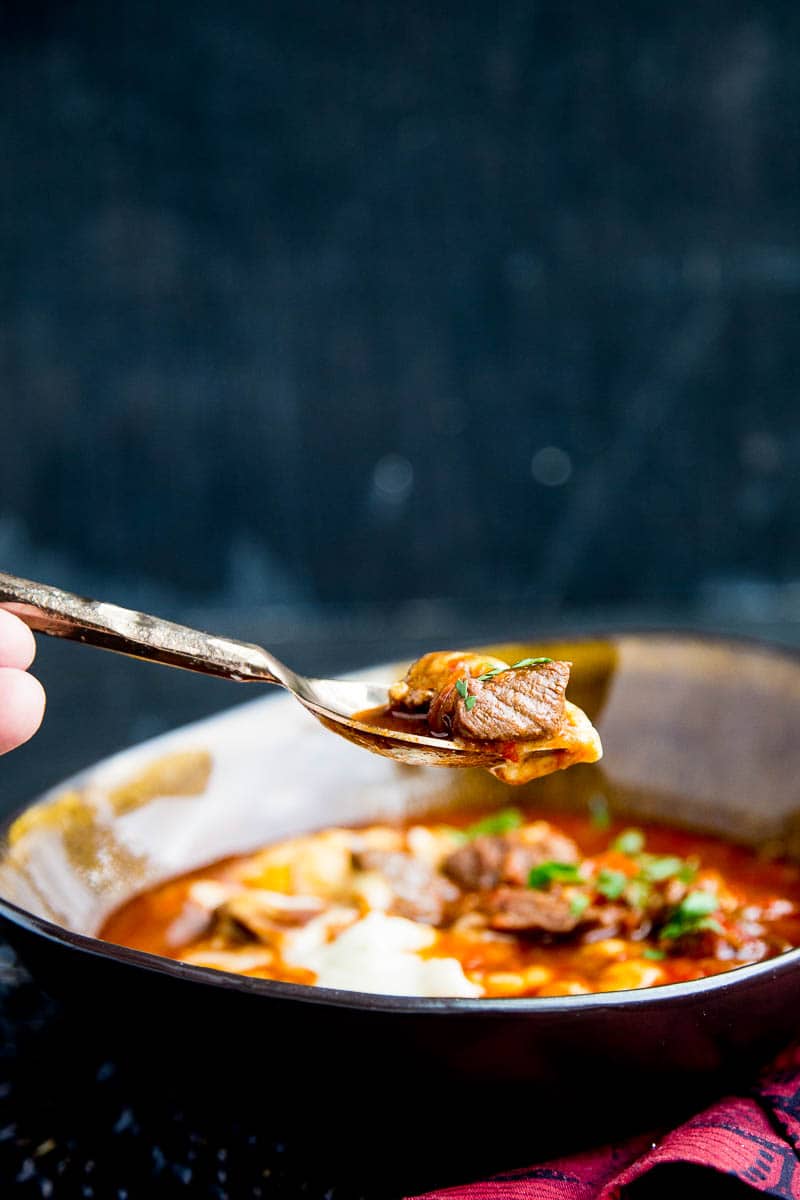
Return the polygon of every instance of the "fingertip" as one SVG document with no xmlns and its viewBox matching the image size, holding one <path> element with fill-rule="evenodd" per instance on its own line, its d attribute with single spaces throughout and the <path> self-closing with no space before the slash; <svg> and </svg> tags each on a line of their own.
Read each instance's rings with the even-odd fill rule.
<svg viewBox="0 0 800 1200">
<path fill-rule="evenodd" d="M 0 666 L 26 670 L 33 662 L 36 652 L 36 643 L 33 633 L 25 623 L 6 609 L 0 608 Z"/>
<path fill-rule="evenodd" d="M 26 672 L 15 668 L 0 668 L 0 754 L 4 754 L 27 741 L 35 734 L 42 722 L 46 704 L 45 692 L 40 682 Z"/>
</svg>

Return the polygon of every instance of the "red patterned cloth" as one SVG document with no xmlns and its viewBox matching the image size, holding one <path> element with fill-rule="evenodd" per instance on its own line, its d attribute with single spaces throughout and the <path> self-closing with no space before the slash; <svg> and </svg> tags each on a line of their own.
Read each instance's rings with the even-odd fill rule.
<svg viewBox="0 0 800 1200">
<path fill-rule="evenodd" d="M 506 1173 L 481 1182 L 428 1192 L 423 1200 L 624 1200 L 628 1185 L 667 1164 L 681 1164 L 696 1169 L 696 1191 L 684 1176 L 679 1190 L 687 1197 L 702 1196 L 704 1172 L 711 1171 L 734 1178 L 759 1193 L 788 1200 L 800 1200 L 800 1046 L 794 1046 L 773 1063 L 749 1096 L 726 1097 L 667 1134 L 638 1137 L 622 1143 Z M 647 1191 L 636 1189 L 636 1196 L 646 1197 Z"/>
</svg>

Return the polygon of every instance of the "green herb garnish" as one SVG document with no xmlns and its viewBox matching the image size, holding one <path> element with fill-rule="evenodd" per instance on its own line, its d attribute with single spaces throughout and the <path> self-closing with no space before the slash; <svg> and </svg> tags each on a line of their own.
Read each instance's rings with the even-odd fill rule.
<svg viewBox="0 0 800 1200">
<path fill-rule="evenodd" d="M 537 889 L 544 889 L 552 882 L 575 883 L 583 882 L 575 864 L 555 861 L 549 861 L 541 864 L 531 869 L 528 879 L 528 886 Z"/>
<path fill-rule="evenodd" d="M 659 938 L 663 940 L 673 940 L 689 934 L 707 930 L 719 933 L 723 933 L 722 926 L 710 915 L 719 909 L 719 898 L 711 892 L 698 890 L 689 893 L 673 911 L 669 920 L 660 931 Z"/>
<path fill-rule="evenodd" d="M 640 909 L 646 908 L 648 902 L 651 894 L 651 887 L 647 882 L 639 878 L 633 880 L 628 884 L 626 892 L 626 898 L 628 902 L 632 907 Z"/>
<path fill-rule="evenodd" d="M 724 932 L 723 928 L 717 920 L 711 917 L 704 917 L 691 922 L 671 922 L 662 928 L 659 935 L 660 939 L 669 940 L 674 940 L 686 935 L 704 931 L 714 932 L 720 934 Z"/>
<path fill-rule="evenodd" d="M 507 668 L 503 667 L 494 668 L 477 676 L 477 679 L 482 682 L 488 681 L 494 678 L 499 674 L 509 670 L 513 670 L 526 667 L 551 663 L 553 660 L 547 657 L 539 657 L 535 658 L 526 658 L 518 661 Z"/>
<path fill-rule="evenodd" d="M 657 856 L 643 855 L 640 860 L 640 868 L 642 876 L 648 881 L 657 883 L 662 882 L 674 877 L 678 879 L 687 865 L 684 860 L 676 856 Z"/>
<path fill-rule="evenodd" d="M 646 947 L 643 951 L 643 957 L 652 960 L 658 961 L 664 959 L 666 955 L 664 950 L 654 947 Z"/>
<path fill-rule="evenodd" d="M 601 794 L 595 794 L 589 798 L 588 804 L 592 825 L 599 830 L 606 830 L 610 827 L 611 819 L 608 802 L 605 796 Z"/>
<path fill-rule="evenodd" d="M 465 700 L 465 707 L 467 711 L 471 711 L 476 703 L 476 697 L 472 695 L 468 695 Z"/>
<path fill-rule="evenodd" d="M 459 695 L 464 699 L 466 699 L 467 695 L 468 680 L 465 678 L 461 678 L 456 681 L 456 689 Z"/>
<path fill-rule="evenodd" d="M 474 838 L 480 836 L 487 836 L 500 835 L 518 828 L 523 824 L 523 816 L 520 810 L 516 808 L 505 808 L 495 813 L 490 815 L 467 828 L 465 832 L 467 838 Z"/>
<path fill-rule="evenodd" d="M 645 844 L 645 836 L 642 831 L 634 828 L 630 828 L 622 832 L 615 840 L 612 844 L 612 849 L 629 856 L 634 856 L 642 852 Z"/>
<path fill-rule="evenodd" d="M 595 882 L 596 890 L 609 899 L 618 899 L 624 891 L 628 882 L 628 877 L 621 871 L 602 869 L 599 873 Z"/>
<path fill-rule="evenodd" d="M 590 901 L 588 896 L 584 893 L 580 892 L 573 895 L 570 901 L 570 914 L 575 917 L 580 917 L 589 905 Z"/>
<path fill-rule="evenodd" d="M 694 918 L 708 915 L 719 908 L 719 899 L 715 894 L 704 890 L 697 890 L 688 894 L 678 907 L 679 912 L 685 916 Z"/>
</svg>

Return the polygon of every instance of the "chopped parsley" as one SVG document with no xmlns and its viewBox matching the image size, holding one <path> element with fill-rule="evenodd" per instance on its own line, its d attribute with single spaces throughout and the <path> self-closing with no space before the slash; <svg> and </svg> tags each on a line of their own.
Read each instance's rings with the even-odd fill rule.
<svg viewBox="0 0 800 1200">
<path fill-rule="evenodd" d="M 598 890 L 611 899 L 617 899 L 624 891 L 626 900 L 633 908 L 645 908 L 650 898 L 653 886 L 674 879 L 686 884 L 691 884 L 697 873 L 697 864 L 675 855 L 658 855 L 644 852 L 645 836 L 640 829 L 631 828 L 622 832 L 611 845 L 611 849 L 624 854 L 636 862 L 638 873 L 632 880 L 626 877 L 622 871 L 604 870 L 599 873 L 596 884 Z"/>
<path fill-rule="evenodd" d="M 665 951 L 656 947 L 647 946 L 643 951 L 643 957 L 647 959 L 658 961 L 665 958 Z"/>
<path fill-rule="evenodd" d="M 685 882 L 691 882 L 696 872 L 686 861 L 677 856 L 671 855 L 662 856 L 642 855 L 640 859 L 640 868 L 642 877 L 651 882 L 663 882 L 671 878 L 677 878 Z M 689 873 L 687 878 L 687 869 Z"/>
<path fill-rule="evenodd" d="M 528 886 L 540 890 L 546 888 L 552 882 L 575 883 L 583 882 L 577 866 L 573 863 L 550 861 L 531 868 L 528 879 Z"/>
<path fill-rule="evenodd" d="M 465 700 L 465 707 L 467 711 L 471 711 L 471 709 L 475 706 L 476 702 L 476 697 L 472 695 L 468 695 Z"/>
<path fill-rule="evenodd" d="M 609 899 L 617 899 L 622 895 L 628 882 L 627 876 L 621 871 L 602 869 L 599 873 L 595 882 L 596 890 Z"/>
<path fill-rule="evenodd" d="M 501 835 L 518 828 L 523 824 L 523 816 L 521 811 L 516 808 L 508 807 L 490 815 L 467 828 L 465 834 L 467 838 L 474 838 L 480 836 L 486 836 Z"/>
<path fill-rule="evenodd" d="M 628 856 L 635 856 L 641 853 L 645 844 L 645 835 L 640 829 L 631 828 L 624 831 L 616 838 L 612 844 L 612 849 Z"/>
<path fill-rule="evenodd" d="M 672 912 L 669 921 L 664 925 L 659 934 L 660 940 L 674 940 L 687 935 L 703 931 L 723 932 L 721 925 L 710 915 L 719 909 L 719 898 L 712 892 L 697 890 L 688 894 Z"/>
<path fill-rule="evenodd" d="M 640 878 L 636 878 L 628 884 L 626 894 L 626 899 L 631 906 L 638 909 L 645 909 L 651 894 L 651 888 L 649 884 Z"/>
<path fill-rule="evenodd" d="M 606 830 L 610 827 L 611 819 L 607 798 L 603 795 L 598 793 L 591 796 L 588 802 L 589 811 L 592 824 L 596 829 L 602 830 Z"/>
<path fill-rule="evenodd" d="M 590 901 L 588 895 L 582 892 L 578 892 L 573 895 L 570 901 L 570 914 L 575 917 L 580 917 L 589 905 Z"/>
<path fill-rule="evenodd" d="M 683 916 L 694 918 L 706 916 L 718 909 L 719 905 L 719 899 L 715 894 L 704 890 L 697 890 L 688 894 L 677 908 Z"/>
<path fill-rule="evenodd" d="M 464 699 L 466 699 L 467 695 L 468 680 L 465 678 L 461 678 L 456 681 L 456 689 L 459 695 Z"/>
</svg>

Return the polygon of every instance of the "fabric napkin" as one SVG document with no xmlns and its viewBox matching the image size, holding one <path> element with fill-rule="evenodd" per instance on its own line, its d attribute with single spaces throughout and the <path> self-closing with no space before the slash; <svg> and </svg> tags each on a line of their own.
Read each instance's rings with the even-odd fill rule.
<svg viewBox="0 0 800 1200">
<path fill-rule="evenodd" d="M 687 1198 L 702 1195 L 704 1186 L 711 1182 L 708 1172 L 729 1176 L 758 1193 L 793 1200 L 800 1200 L 800 1043 L 785 1051 L 764 1073 L 749 1094 L 726 1097 L 671 1131 L 636 1137 L 628 1141 L 498 1175 L 488 1180 L 427 1192 L 423 1200 L 624 1200 L 631 1184 L 653 1172 L 652 1184 L 659 1169 L 670 1163 L 692 1168 L 691 1179 L 684 1173 L 677 1190 Z M 643 1200 L 648 1195 L 645 1183 L 633 1190 Z"/>
</svg>

